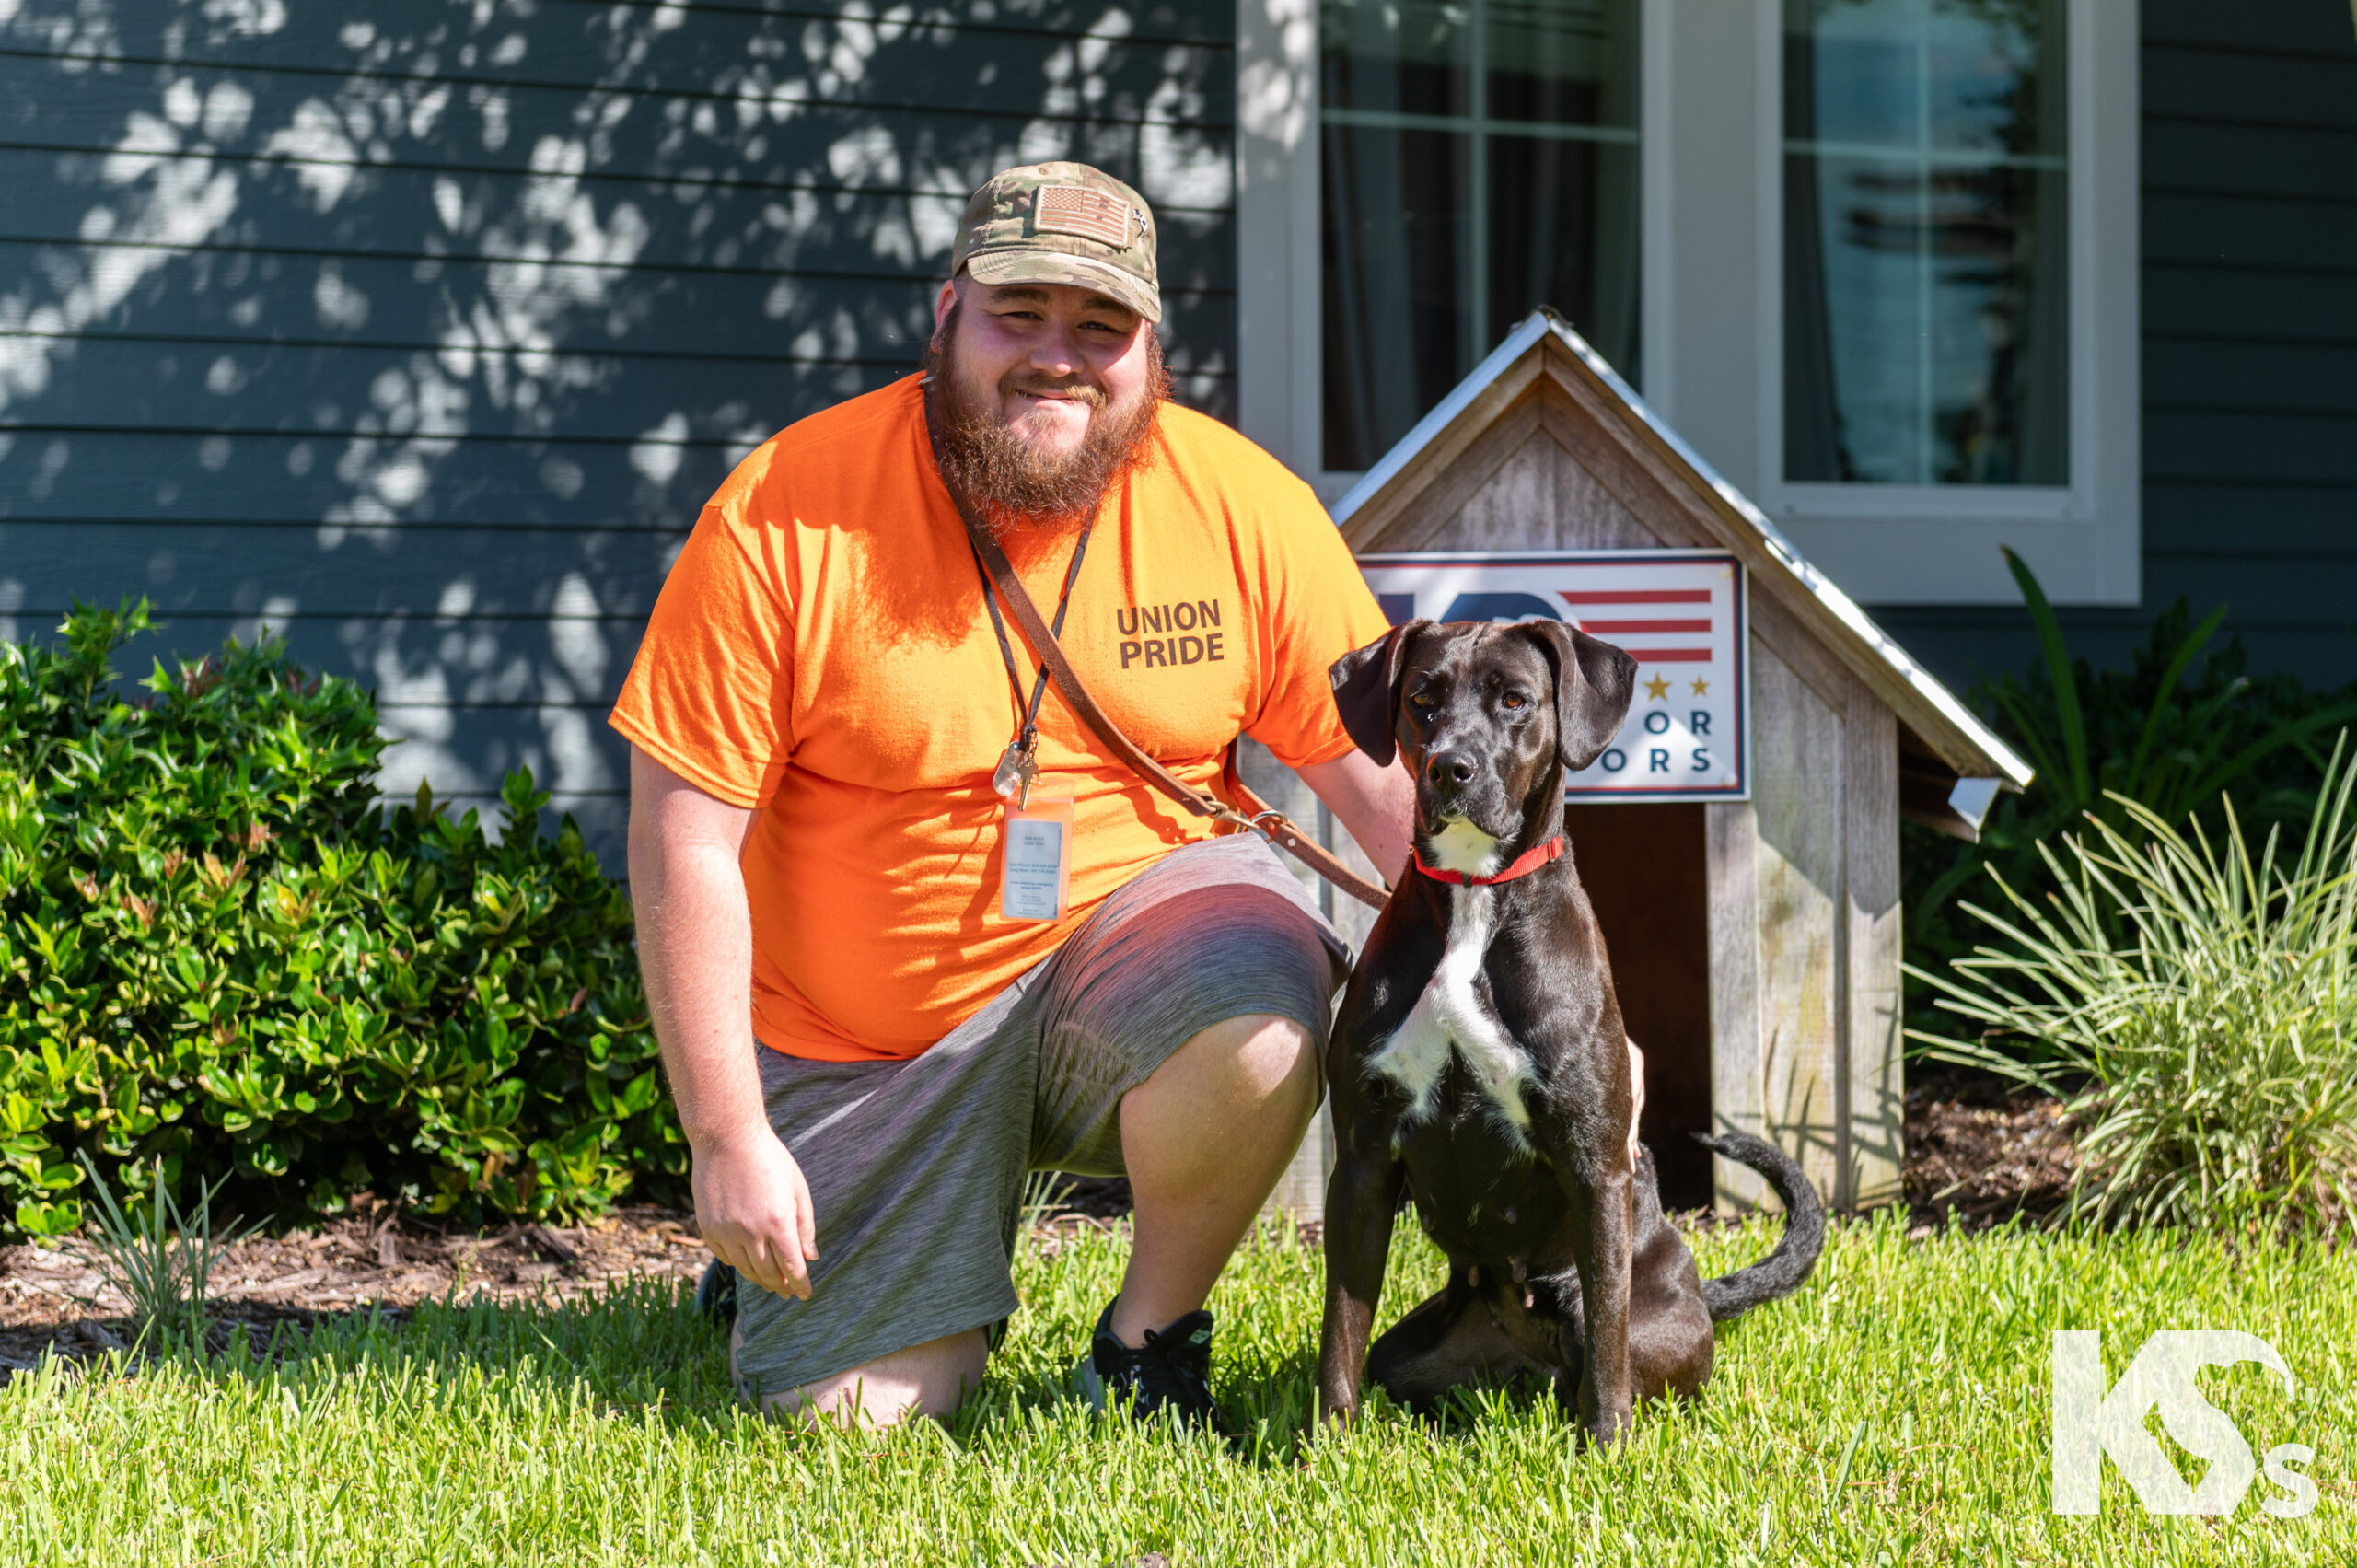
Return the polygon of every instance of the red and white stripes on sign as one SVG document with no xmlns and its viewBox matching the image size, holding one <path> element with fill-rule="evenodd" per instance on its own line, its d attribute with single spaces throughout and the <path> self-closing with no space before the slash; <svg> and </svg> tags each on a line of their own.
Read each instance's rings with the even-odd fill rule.
<svg viewBox="0 0 2357 1568">
<path fill-rule="evenodd" d="M 1710 589 L 1556 590 L 1572 609 L 1573 622 L 1583 631 L 1618 645 L 1643 663 L 1710 663 L 1713 656 L 1710 646 L 1654 646 L 1628 640 L 1663 635 L 1713 634 L 1715 627 Z M 1701 619 L 1673 614 L 1621 618 L 1609 616 L 1610 610 L 1672 605 L 1703 607 L 1707 613 Z"/>
</svg>

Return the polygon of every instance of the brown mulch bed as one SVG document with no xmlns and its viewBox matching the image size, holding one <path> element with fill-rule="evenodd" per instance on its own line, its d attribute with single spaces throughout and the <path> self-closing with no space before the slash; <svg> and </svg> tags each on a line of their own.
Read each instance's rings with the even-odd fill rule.
<svg viewBox="0 0 2357 1568">
<path fill-rule="evenodd" d="M 1904 1191 L 1918 1225 L 1945 1225 L 1953 1214 L 1972 1228 L 1983 1228 L 2019 1214 L 2039 1220 L 2053 1213 L 2065 1198 L 2077 1165 L 2072 1132 L 2059 1102 L 1989 1074 L 1943 1068 L 1909 1083 L 1905 1103 Z"/>
<path fill-rule="evenodd" d="M 694 1280 L 710 1259 L 689 1214 L 647 1205 L 619 1209 L 593 1225 L 571 1229 L 524 1224 L 489 1232 L 447 1229 L 409 1215 L 351 1216 L 282 1236 L 248 1237 L 226 1248 L 212 1277 L 213 1318 L 262 1347 L 281 1324 L 305 1325 L 318 1317 L 373 1309 L 399 1319 L 421 1302 L 455 1296 L 459 1301 L 568 1298 L 630 1276 Z M 130 1333 L 129 1303 L 103 1281 L 95 1245 L 79 1236 L 53 1245 L 0 1247 L 0 1377 L 32 1365 L 45 1347 L 75 1360 L 120 1348 Z"/>
</svg>

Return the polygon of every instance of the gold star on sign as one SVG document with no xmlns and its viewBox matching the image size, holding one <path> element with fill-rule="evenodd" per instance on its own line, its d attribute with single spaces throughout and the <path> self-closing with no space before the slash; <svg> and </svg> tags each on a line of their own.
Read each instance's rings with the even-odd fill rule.
<svg viewBox="0 0 2357 1568">
<path fill-rule="evenodd" d="M 1654 678 L 1644 684 L 1651 700 L 1666 700 L 1669 685 L 1666 678 L 1657 673 Z"/>
<path fill-rule="evenodd" d="M 1696 696 L 1707 695 L 1708 684 L 1704 679 L 1697 677 L 1691 683 L 1692 694 Z"/>
</svg>

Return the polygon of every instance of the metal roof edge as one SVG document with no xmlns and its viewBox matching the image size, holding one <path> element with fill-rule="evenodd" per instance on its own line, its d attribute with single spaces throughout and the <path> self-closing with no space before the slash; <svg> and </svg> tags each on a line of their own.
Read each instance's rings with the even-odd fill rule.
<svg viewBox="0 0 2357 1568">
<path fill-rule="evenodd" d="M 1991 731 L 1797 549 L 1749 498 L 1727 481 L 1655 411 L 1568 322 L 1543 310 L 1534 311 L 1344 494 L 1330 514 L 1339 526 L 1398 476 L 1457 415 L 1550 332 L 1595 373 L 1692 473 L 1757 532 L 1768 549 L 1826 609 L 1864 640 L 1887 667 L 1999 767 L 2014 788 L 2026 788 L 2035 774 L 2030 765 Z"/>
</svg>

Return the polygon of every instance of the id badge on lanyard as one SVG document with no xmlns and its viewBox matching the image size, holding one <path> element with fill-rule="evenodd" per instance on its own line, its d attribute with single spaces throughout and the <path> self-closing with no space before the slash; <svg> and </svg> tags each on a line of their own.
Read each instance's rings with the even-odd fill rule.
<svg viewBox="0 0 2357 1568">
<path fill-rule="evenodd" d="M 992 787 L 1006 803 L 1007 813 L 1002 879 L 1001 915 L 1009 921 L 1051 922 L 1061 919 L 1067 911 L 1074 803 L 1070 793 L 1036 794 L 1039 708 L 1049 679 L 1045 665 L 1039 670 L 1028 703 L 985 565 L 978 549 L 974 554 L 984 602 L 995 633 L 1016 703 L 1018 728 L 993 775 Z M 1075 543 L 1050 634 L 1060 634 L 1091 530 L 1084 527 Z"/>
<path fill-rule="evenodd" d="M 1008 801 L 1000 913 L 1009 921 L 1051 922 L 1061 919 L 1067 911 L 1074 816 L 1074 800 L 1036 796 L 1026 805 Z"/>
</svg>

